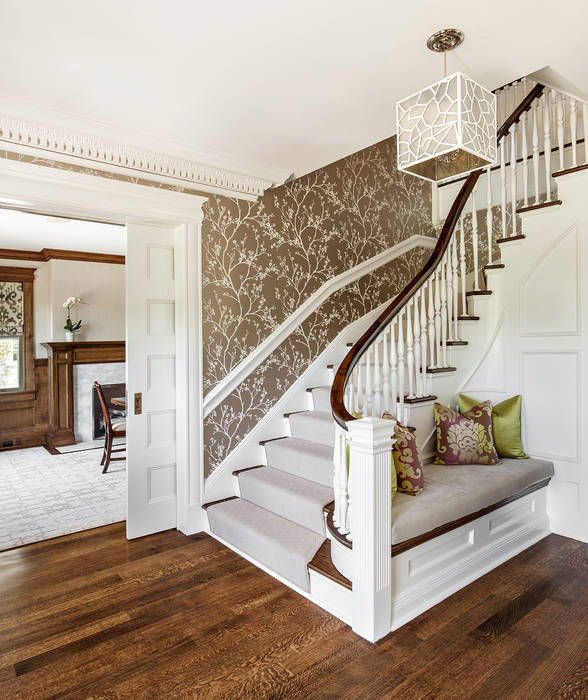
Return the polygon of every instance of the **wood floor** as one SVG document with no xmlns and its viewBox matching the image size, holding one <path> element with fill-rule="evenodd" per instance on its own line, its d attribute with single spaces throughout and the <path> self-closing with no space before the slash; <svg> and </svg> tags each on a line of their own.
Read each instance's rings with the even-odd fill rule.
<svg viewBox="0 0 588 700">
<path fill-rule="evenodd" d="M 0 553 L 0 698 L 119 698 L 385 698 L 588 698 L 588 545 L 554 535 L 546 539 L 373 646 L 353 634 L 349 628 L 204 534 L 188 538 L 173 530 L 127 543 L 122 525 L 114 525 Z"/>
</svg>

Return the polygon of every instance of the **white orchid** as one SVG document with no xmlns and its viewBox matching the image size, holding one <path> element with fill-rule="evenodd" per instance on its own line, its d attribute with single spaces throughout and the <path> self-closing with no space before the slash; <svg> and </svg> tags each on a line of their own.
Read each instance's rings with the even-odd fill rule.
<svg viewBox="0 0 588 700">
<path fill-rule="evenodd" d="M 87 302 L 84 302 L 81 298 L 77 297 L 70 297 L 63 303 L 62 307 L 68 309 L 68 311 L 72 308 L 78 304 L 84 304 Z"/>
<path fill-rule="evenodd" d="M 69 297 L 62 305 L 63 308 L 67 309 L 67 316 L 66 323 L 64 329 L 69 332 L 73 332 L 79 330 L 82 324 L 82 320 L 79 320 L 75 323 L 72 322 L 71 317 L 71 309 L 79 304 L 87 304 L 87 302 L 84 302 L 81 298 L 77 297 Z"/>
</svg>

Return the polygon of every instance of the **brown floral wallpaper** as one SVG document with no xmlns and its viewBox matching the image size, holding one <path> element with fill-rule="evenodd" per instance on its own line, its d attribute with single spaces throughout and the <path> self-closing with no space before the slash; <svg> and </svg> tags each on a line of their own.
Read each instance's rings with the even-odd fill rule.
<svg viewBox="0 0 588 700">
<path fill-rule="evenodd" d="M 436 235 L 431 223 L 431 186 L 424 181 L 396 170 L 396 141 L 393 137 L 266 193 L 255 203 L 213 196 L 205 206 L 202 233 L 203 282 L 204 393 L 219 382 L 327 280 L 415 234 Z M 205 420 L 205 475 L 209 475 L 345 326 L 395 295 L 418 270 L 428 252 L 418 248 L 331 296 L 223 402 Z"/>
</svg>

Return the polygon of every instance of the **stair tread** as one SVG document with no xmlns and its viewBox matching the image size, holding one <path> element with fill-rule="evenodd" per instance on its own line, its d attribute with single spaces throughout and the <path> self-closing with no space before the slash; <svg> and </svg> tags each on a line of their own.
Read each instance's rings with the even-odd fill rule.
<svg viewBox="0 0 588 700">
<path fill-rule="evenodd" d="M 294 413 L 289 416 L 289 420 L 292 437 L 300 437 L 304 439 L 333 447 L 335 436 L 335 423 L 330 411 L 318 410 L 308 410 L 306 411 Z"/>
<path fill-rule="evenodd" d="M 552 201 L 540 203 L 540 204 L 531 205 L 526 207 L 518 208 L 516 211 L 517 214 L 524 213 L 524 212 L 537 210 L 554 206 L 558 206 L 562 204 L 562 200 L 552 200 Z"/>
<path fill-rule="evenodd" d="M 333 464 L 333 446 L 326 445 L 296 437 L 285 437 L 265 444 L 267 466 L 274 467 L 294 475 L 329 487 L 332 486 Z"/>
<path fill-rule="evenodd" d="M 352 583 L 338 571 L 334 565 L 331 558 L 331 545 L 330 540 L 325 540 L 312 559 L 308 564 L 308 568 L 318 573 L 352 591 Z"/>
<path fill-rule="evenodd" d="M 478 321 L 480 320 L 480 316 L 468 315 L 460 315 L 462 316 L 458 316 L 458 320 L 461 321 Z"/>
<path fill-rule="evenodd" d="M 333 500 L 333 489 L 309 480 L 272 467 L 271 466 L 240 473 L 239 484 L 242 498 L 301 525 L 320 534 L 325 534 L 322 509 L 325 504 Z"/>
<path fill-rule="evenodd" d="M 241 498 L 236 498 L 209 506 L 207 511 L 211 532 L 305 591 L 309 590 L 308 564 L 312 559 L 326 537 Z"/>
</svg>

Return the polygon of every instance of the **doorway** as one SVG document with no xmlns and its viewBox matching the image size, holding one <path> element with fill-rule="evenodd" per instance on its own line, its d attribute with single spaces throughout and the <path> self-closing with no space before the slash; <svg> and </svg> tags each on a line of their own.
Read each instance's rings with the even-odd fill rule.
<svg viewBox="0 0 588 700">
<path fill-rule="evenodd" d="M 0 162 L 0 205 L 16 206 L 25 211 L 42 211 L 49 215 L 91 219 L 125 226 L 127 236 L 127 255 L 125 266 L 127 426 L 126 501 L 127 537 L 137 537 L 176 526 L 188 534 L 202 529 L 201 493 L 200 388 L 200 318 L 199 273 L 201 205 L 206 200 L 199 196 L 72 172 L 48 169 L 28 163 Z"/>
</svg>

